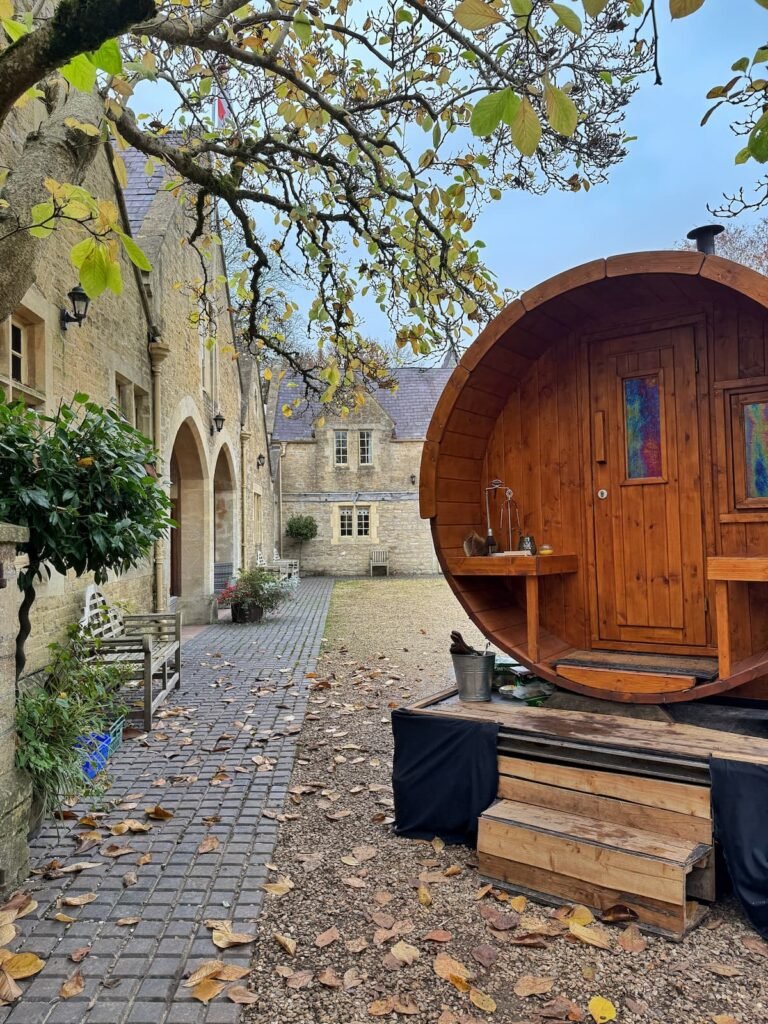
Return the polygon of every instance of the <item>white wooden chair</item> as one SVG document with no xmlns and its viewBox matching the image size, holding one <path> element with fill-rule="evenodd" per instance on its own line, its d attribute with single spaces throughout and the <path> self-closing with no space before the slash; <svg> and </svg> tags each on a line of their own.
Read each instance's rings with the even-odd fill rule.
<svg viewBox="0 0 768 1024">
<path fill-rule="evenodd" d="M 374 570 L 384 570 L 375 574 L 388 576 L 389 563 L 388 562 L 388 549 L 384 548 L 372 548 L 370 554 L 370 574 L 372 578 L 375 575 Z"/>
</svg>

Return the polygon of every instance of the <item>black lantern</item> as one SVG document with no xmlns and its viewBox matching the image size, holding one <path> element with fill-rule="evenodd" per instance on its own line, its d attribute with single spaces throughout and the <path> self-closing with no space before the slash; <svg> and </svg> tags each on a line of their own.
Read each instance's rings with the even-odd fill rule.
<svg viewBox="0 0 768 1024">
<path fill-rule="evenodd" d="M 260 453 L 257 458 L 256 463 L 258 469 L 261 469 L 264 465 L 266 460 L 264 454 Z"/>
<path fill-rule="evenodd" d="M 63 309 L 60 312 L 60 322 L 62 330 L 67 331 L 69 323 L 76 323 L 80 325 L 86 318 L 90 300 L 84 289 L 78 284 L 68 293 L 68 297 L 72 305 L 73 313 Z"/>
<path fill-rule="evenodd" d="M 210 431 L 212 437 L 216 431 L 218 434 L 222 431 L 225 421 L 225 417 L 219 412 L 213 416 Z"/>
</svg>

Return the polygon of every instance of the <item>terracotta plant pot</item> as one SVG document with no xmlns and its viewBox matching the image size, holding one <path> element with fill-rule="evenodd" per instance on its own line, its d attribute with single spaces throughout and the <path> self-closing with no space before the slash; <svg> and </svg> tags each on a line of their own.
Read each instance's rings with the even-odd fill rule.
<svg viewBox="0 0 768 1024">
<path fill-rule="evenodd" d="M 235 623 L 252 623 L 261 621 L 263 617 L 263 608 L 253 603 L 244 604 L 236 603 L 231 604 L 232 621 Z"/>
</svg>

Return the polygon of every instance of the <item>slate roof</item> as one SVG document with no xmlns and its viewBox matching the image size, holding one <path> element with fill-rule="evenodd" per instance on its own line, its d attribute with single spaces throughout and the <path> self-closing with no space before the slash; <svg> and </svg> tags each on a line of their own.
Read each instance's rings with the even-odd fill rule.
<svg viewBox="0 0 768 1024">
<path fill-rule="evenodd" d="M 123 188 L 123 192 L 132 236 L 139 235 L 144 220 L 148 212 L 153 199 L 161 188 L 167 172 L 162 164 L 157 164 L 151 177 L 144 172 L 147 158 L 144 154 L 137 150 L 130 148 L 120 153 L 125 163 L 128 181 L 127 186 Z"/>
<path fill-rule="evenodd" d="M 402 367 L 392 371 L 392 375 L 399 383 L 396 391 L 378 390 L 371 396 L 391 418 L 395 426 L 395 437 L 399 440 L 423 440 L 437 402 L 452 372 L 453 367 Z M 273 437 L 276 441 L 291 441 L 310 440 L 312 436 L 312 423 L 321 413 L 319 401 L 304 401 L 291 417 L 284 417 L 280 411 L 283 404 L 292 403 L 302 392 L 298 377 L 287 374 L 281 382 L 276 410 Z M 292 383 L 299 386 L 291 387 Z"/>
</svg>

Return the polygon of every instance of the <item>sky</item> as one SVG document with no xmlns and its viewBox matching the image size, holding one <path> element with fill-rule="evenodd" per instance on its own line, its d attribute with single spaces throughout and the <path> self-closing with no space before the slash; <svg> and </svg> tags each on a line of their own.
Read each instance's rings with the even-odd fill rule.
<svg viewBox="0 0 768 1024">
<path fill-rule="evenodd" d="M 731 64 L 742 56 L 752 57 L 758 45 L 768 42 L 768 11 L 753 0 L 709 0 L 700 11 L 682 21 L 671 22 L 662 0 L 660 21 L 662 86 L 657 88 L 647 77 L 628 108 L 626 134 L 638 136 L 624 162 L 612 171 L 608 183 L 585 193 L 550 192 L 541 198 L 511 191 L 477 219 L 477 233 L 486 243 L 483 258 L 498 276 L 500 286 L 524 290 L 559 272 L 592 259 L 630 251 L 671 248 L 693 227 L 714 221 L 706 205 L 717 206 L 722 193 L 755 181 L 762 169 L 753 161 L 736 168 L 733 156 L 742 145 L 728 129 L 728 111 L 722 107 L 703 129 L 699 123 L 710 103 L 704 98 L 710 87 L 727 81 Z"/>
</svg>

